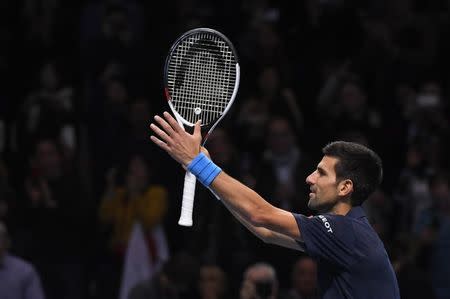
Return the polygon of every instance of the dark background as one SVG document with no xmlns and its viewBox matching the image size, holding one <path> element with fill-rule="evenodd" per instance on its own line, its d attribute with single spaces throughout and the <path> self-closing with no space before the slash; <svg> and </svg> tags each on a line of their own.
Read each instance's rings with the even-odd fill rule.
<svg viewBox="0 0 450 299">
<path fill-rule="evenodd" d="M 220 126 L 230 137 L 226 141 L 234 148 L 233 163 L 228 170 L 263 194 L 274 195 L 266 187 L 275 181 L 272 177 L 262 175 L 267 148 L 268 116 L 278 115 L 287 118 L 294 132 L 294 143 L 304 159 L 295 193 L 306 199 L 304 179 L 321 157 L 321 148 L 329 141 L 341 139 L 364 143 L 380 154 L 384 164 L 384 180 L 380 190 L 366 203 L 369 217 L 383 240 L 394 263 L 404 265 L 403 256 L 408 256 L 408 266 L 414 269 L 405 273 L 398 267 L 399 279 L 406 299 L 421 294 L 407 289 L 418 276 L 423 284 L 432 283 L 435 291 L 448 283 L 435 277 L 447 277 L 449 262 L 447 255 L 442 255 L 449 247 L 449 151 L 450 36 L 449 1 L 418 1 L 406 0 L 378 1 L 312 0 L 302 1 L 236 0 L 211 2 L 198 0 L 161 2 L 132 0 L 75 1 L 3 0 L 0 4 L 0 67 L 1 174 L 0 199 L 8 207 L 0 216 L 10 230 L 13 242 L 11 251 L 35 264 L 38 272 L 68 273 L 72 268 L 49 269 L 50 257 L 61 256 L 62 263 L 78 265 L 78 277 L 68 277 L 86 298 L 111 298 L 120 267 L 111 271 L 104 268 L 108 236 L 99 220 L 98 209 L 106 187 L 105 176 L 110 167 L 119 168 L 119 183 L 123 180 L 125 163 L 132 154 L 144 155 L 154 174 L 152 183 L 164 186 L 169 194 L 169 208 L 162 221 L 172 252 L 186 251 L 201 263 L 207 260 L 221 265 L 231 277 L 230 292 L 237 294 L 243 267 L 258 258 L 272 262 L 278 270 L 282 287 L 289 288 L 289 271 L 294 254 L 262 243 L 239 226 L 219 203 L 210 198 L 202 186 L 198 186 L 193 228 L 184 228 L 177 225 L 184 170 L 149 141 L 149 125 L 153 115 L 168 109 L 162 89 L 163 64 L 171 44 L 183 32 L 196 27 L 209 27 L 221 31 L 235 44 L 241 64 L 241 83 L 236 101 Z M 53 187 L 59 204 L 64 207 L 61 215 L 46 224 L 50 227 L 58 226 L 58 219 L 74 218 L 70 229 L 62 229 L 50 249 L 40 245 L 47 237 L 45 228 L 46 212 L 31 208 L 24 182 L 33 174 L 32 163 L 35 145 L 44 138 L 52 138 L 61 144 L 64 161 L 71 177 Z M 48 298 L 65 298 L 57 282 L 42 274 Z M 263 117 L 262 122 L 249 120 L 247 110 L 257 109 Z M 296 212 L 312 213 L 302 203 Z M 276 85 L 272 95 L 263 87 L 272 84 Z M 54 85 L 43 83 L 48 76 L 55 78 Z M 275 76 L 260 82 L 266 71 Z M 51 75 L 41 74 L 50 65 Z M 45 102 L 46 95 L 57 100 Z"/>
</svg>

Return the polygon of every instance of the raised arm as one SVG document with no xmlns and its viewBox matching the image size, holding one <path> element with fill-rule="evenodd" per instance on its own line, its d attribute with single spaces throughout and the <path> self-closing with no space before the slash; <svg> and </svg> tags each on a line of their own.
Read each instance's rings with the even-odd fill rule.
<svg viewBox="0 0 450 299">
<path fill-rule="evenodd" d="M 300 245 L 297 241 L 290 237 L 273 231 L 262 227 L 257 227 L 253 225 L 248 222 L 229 206 L 227 202 L 222 200 L 222 202 L 224 205 L 237 220 L 242 224 L 251 232 L 265 243 L 269 243 L 297 250 L 304 251 L 304 247 Z"/>
<path fill-rule="evenodd" d="M 256 228 L 264 228 L 288 237 L 301 242 L 301 235 L 296 221 L 292 213 L 275 207 L 269 203 L 254 191 L 230 176 L 222 170 L 217 176 L 209 187 L 220 197 L 230 211 L 237 215 L 246 223 Z M 201 138 L 200 127 L 200 121 L 195 126 L 194 132 L 192 135 L 184 131 L 173 117 L 165 111 L 164 118 L 155 115 L 155 120 L 159 126 L 151 123 L 150 127 L 158 137 L 151 135 L 151 140 L 161 148 L 166 151 L 169 155 L 185 167 L 187 167 L 191 161 L 199 155 Z"/>
<path fill-rule="evenodd" d="M 297 240 L 301 240 L 300 232 L 296 221 L 291 212 L 275 207 L 269 203 L 253 190 L 243 184 L 222 171 L 215 179 L 210 187 L 222 200 L 230 210 L 237 214 L 246 222 L 255 227 L 261 227 L 288 236 L 293 239 Z"/>
</svg>

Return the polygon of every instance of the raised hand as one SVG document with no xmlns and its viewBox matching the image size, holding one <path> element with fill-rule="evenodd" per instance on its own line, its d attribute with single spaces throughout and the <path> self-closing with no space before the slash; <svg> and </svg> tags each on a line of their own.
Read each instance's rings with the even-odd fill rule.
<svg viewBox="0 0 450 299">
<path fill-rule="evenodd" d="M 149 126 L 157 136 L 152 135 L 150 138 L 153 142 L 168 153 L 171 157 L 184 166 L 186 166 L 200 153 L 201 147 L 200 145 L 202 138 L 201 134 L 200 119 L 195 125 L 194 131 L 192 135 L 185 131 L 178 123 L 167 111 L 163 113 L 164 118 L 157 115 L 154 118 L 159 126 L 153 123 Z"/>
</svg>

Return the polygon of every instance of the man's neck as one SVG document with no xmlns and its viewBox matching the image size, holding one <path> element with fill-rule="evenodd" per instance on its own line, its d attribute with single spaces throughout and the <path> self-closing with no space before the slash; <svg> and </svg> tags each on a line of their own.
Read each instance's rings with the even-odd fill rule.
<svg viewBox="0 0 450 299">
<path fill-rule="evenodd" d="M 338 202 L 333 206 L 329 212 L 330 213 L 332 214 L 345 216 L 351 209 L 352 208 L 351 204 L 350 204 L 346 202 Z"/>
</svg>

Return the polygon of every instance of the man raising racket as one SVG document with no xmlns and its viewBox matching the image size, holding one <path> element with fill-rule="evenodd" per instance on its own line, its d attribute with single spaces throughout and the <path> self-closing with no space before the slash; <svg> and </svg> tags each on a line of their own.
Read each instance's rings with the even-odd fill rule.
<svg viewBox="0 0 450 299">
<path fill-rule="evenodd" d="M 270 243 L 306 252 L 318 262 L 318 281 L 321 298 L 371 298 L 396 299 L 400 298 L 397 280 L 384 246 L 382 242 L 367 220 L 361 205 L 380 183 L 382 178 L 382 166 L 380 158 L 371 150 L 359 144 L 339 141 L 331 143 L 323 148 L 323 157 L 314 171 L 305 179 L 310 188 L 308 207 L 319 212 L 317 216 L 309 217 L 284 210 L 270 204 L 253 190 L 228 175 L 212 162 L 205 149 L 201 147 L 200 121 L 196 123 L 194 131 L 192 135 L 184 131 L 170 114 L 165 112 L 163 117 L 155 116 L 155 124 L 149 125 L 156 135 L 150 139 L 196 176 L 200 182 L 215 193 L 234 216 L 252 232 L 266 243 Z"/>
</svg>

